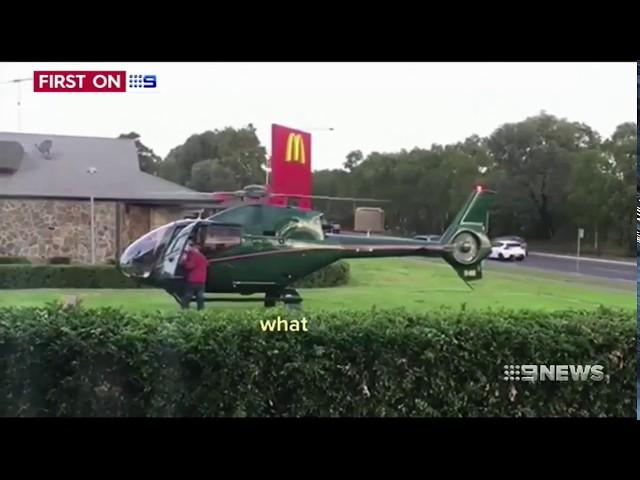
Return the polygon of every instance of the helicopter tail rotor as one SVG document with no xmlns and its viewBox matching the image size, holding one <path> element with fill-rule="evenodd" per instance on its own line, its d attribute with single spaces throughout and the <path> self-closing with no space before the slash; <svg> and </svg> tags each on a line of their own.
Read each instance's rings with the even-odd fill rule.
<svg viewBox="0 0 640 480">
<path fill-rule="evenodd" d="M 462 208 L 441 237 L 440 243 L 447 248 L 444 258 L 455 270 L 459 277 L 466 282 L 482 279 L 482 262 L 491 253 L 491 243 L 487 235 L 488 227 L 489 212 L 497 192 L 478 186 L 471 194 Z"/>
</svg>

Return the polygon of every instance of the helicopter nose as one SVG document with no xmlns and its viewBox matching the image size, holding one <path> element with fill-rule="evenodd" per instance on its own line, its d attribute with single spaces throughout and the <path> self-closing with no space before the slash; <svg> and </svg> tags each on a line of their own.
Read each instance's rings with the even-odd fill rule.
<svg viewBox="0 0 640 480">
<path fill-rule="evenodd" d="M 117 264 L 117 268 L 125 277 L 135 279 L 143 279 L 148 277 L 150 273 L 147 265 L 139 258 L 133 257 L 126 251 L 120 258 Z"/>
<path fill-rule="evenodd" d="M 131 278 L 135 273 L 134 269 L 133 269 L 131 261 L 125 258 L 124 259 L 124 255 L 121 255 L 117 263 L 116 267 L 118 271 L 126 277 Z"/>
<path fill-rule="evenodd" d="M 119 258 L 118 265 L 118 269 L 125 277 L 136 279 L 146 279 L 150 277 L 158 261 L 164 246 L 162 240 L 167 233 L 172 231 L 172 226 L 168 225 L 151 231 L 136 240 L 127 247 Z"/>
</svg>

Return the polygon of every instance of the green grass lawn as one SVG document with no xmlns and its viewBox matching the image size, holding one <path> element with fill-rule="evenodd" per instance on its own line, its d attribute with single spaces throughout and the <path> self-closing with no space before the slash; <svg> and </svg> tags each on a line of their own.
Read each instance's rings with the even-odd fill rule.
<svg viewBox="0 0 640 480">
<path fill-rule="evenodd" d="M 415 311 L 437 308 L 442 306 L 459 307 L 464 304 L 469 309 L 504 308 L 523 308 L 551 310 L 573 308 L 596 308 L 601 305 L 636 310 L 635 286 L 631 284 L 599 283 L 593 280 L 543 273 L 522 269 L 507 272 L 485 269 L 485 278 L 473 284 L 473 290 L 469 289 L 444 262 L 408 258 L 404 259 L 367 259 L 351 261 L 352 279 L 350 285 L 344 287 L 299 290 L 304 299 L 304 309 L 359 309 L 403 307 Z M 72 295 L 80 296 L 85 306 L 93 307 L 106 306 L 123 307 L 131 311 L 174 310 L 178 308 L 177 302 L 163 291 L 157 290 L 6 290 L 0 291 L 0 306 L 37 306 Z M 208 303 L 207 308 L 263 309 L 262 303 Z"/>
</svg>

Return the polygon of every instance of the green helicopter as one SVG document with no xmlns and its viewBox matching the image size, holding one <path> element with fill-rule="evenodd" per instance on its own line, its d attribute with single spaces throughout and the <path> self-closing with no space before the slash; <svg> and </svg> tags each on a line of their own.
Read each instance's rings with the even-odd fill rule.
<svg viewBox="0 0 640 480">
<path fill-rule="evenodd" d="M 264 294 L 257 299 L 269 308 L 280 302 L 289 305 L 299 305 L 303 300 L 292 286 L 295 282 L 340 259 L 416 256 L 427 257 L 440 257 L 450 265 L 461 279 L 467 283 L 482 279 L 482 262 L 491 252 L 491 243 L 487 235 L 487 218 L 496 192 L 480 187 L 476 187 L 443 235 L 436 242 L 381 235 L 331 233 L 327 231 L 323 212 L 298 207 L 270 204 L 264 201 L 270 195 L 262 191 L 242 192 L 259 201 L 237 204 L 205 218 L 178 220 L 151 231 L 134 242 L 124 251 L 117 266 L 123 274 L 142 284 L 163 289 L 180 302 L 185 277 L 180 261 L 188 241 L 196 242 L 209 263 L 205 293 L 220 294 L 240 294 L 235 297 L 206 297 L 205 301 L 257 301 L 247 295 Z"/>
</svg>

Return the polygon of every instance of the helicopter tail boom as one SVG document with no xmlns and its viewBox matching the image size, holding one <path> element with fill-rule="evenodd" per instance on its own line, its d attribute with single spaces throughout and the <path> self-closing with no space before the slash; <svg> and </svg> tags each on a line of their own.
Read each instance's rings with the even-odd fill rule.
<svg viewBox="0 0 640 480">
<path fill-rule="evenodd" d="M 341 245 L 341 258 L 370 258 L 411 256 L 440 257 L 453 267 L 460 278 L 466 282 L 482 279 L 482 262 L 491 252 L 491 243 L 487 236 L 488 216 L 495 192 L 478 187 L 472 193 L 447 229 L 438 241 L 426 241 L 396 237 L 332 234 L 327 235 L 326 240 L 330 243 L 334 242 Z"/>
</svg>

